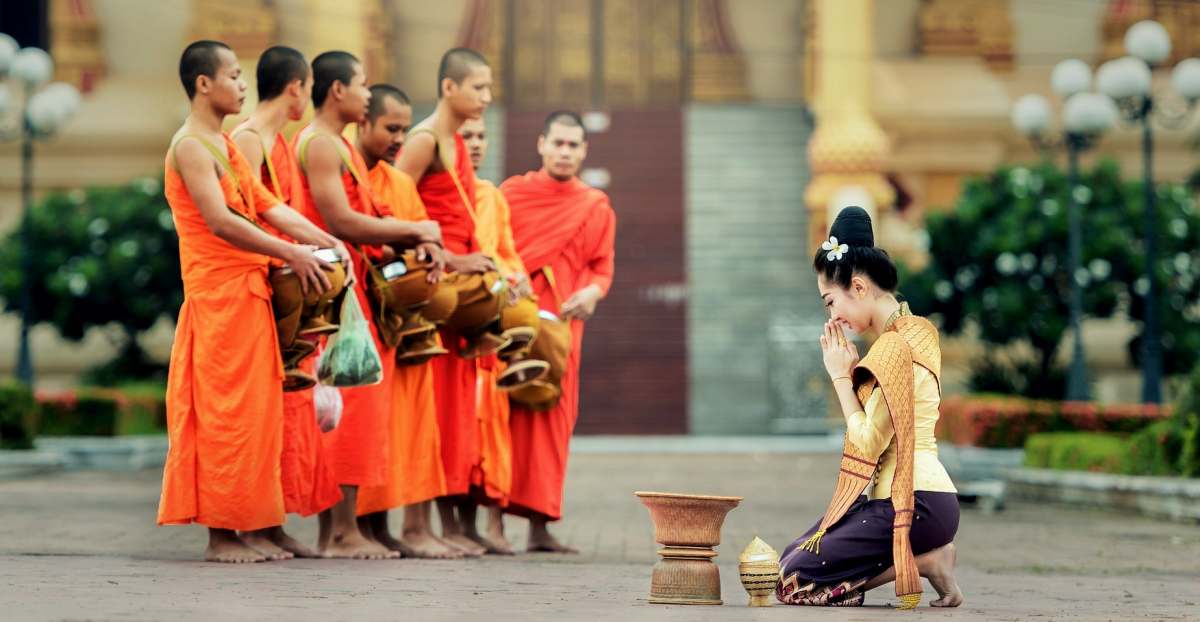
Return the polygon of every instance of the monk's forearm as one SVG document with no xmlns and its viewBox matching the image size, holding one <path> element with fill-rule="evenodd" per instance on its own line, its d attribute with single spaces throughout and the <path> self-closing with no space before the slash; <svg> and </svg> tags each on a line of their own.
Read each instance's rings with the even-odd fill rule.
<svg viewBox="0 0 1200 622">
<path fill-rule="evenodd" d="M 356 244 L 396 244 L 404 246 L 413 246 L 427 241 L 419 229 L 412 223 L 392 218 L 375 218 L 348 209 L 340 211 L 334 216 L 324 218 L 332 234 L 338 238 Z"/>
<path fill-rule="evenodd" d="M 323 231 L 306 218 L 288 206 L 280 204 L 262 213 L 263 218 L 281 232 L 302 243 L 327 248 L 336 246 L 338 240 L 333 236 Z"/>
<path fill-rule="evenodd" d="M 217 219 L 210 226 L 216 236 L 236 247 L 246 251 L 290 261 L 297 246 L 269 234 L 242 218 L 230 214 L 226 217 Z"/>
</svg>

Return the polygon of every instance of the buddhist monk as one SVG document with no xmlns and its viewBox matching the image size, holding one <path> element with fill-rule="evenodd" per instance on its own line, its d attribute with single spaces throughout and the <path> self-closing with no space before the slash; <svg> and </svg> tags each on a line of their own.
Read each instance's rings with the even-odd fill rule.
<svg viewBox="0 0 1200 622">
<path fill-rule="evenodd" d="M 297 162 L 281 130 L 287 122 L 301 120 L 311 98 L 312 80 L 308 62 L 300 52 L 289 47 L 275 46 L 265 51 L 259 59 L 256 71 L 258 102 L 253 113 L 231 132 L 235 142 L 260 180 L 281 203 L 292 204 L 300 194 Z M 281 471 L 285 511 L 303 516 L 313 515 L 334 505 L 342 496 L 324 452 L 319 427 L 314 416 L 313 389 L 284 392 L 284 431 Z M 260 551 L 284 550 L 300 557 L 317 557 L 316 553 L 285 533 L 281 526 L 242 535 L 243 540 Z M 310 356 L 301 363 L 301 369 L 311 375 L 315 368 L 316 356 Z"/>
<path fill-rule="evenodd" d="M 435 111 L 411 131 L 396 166 L 415 180 L 429 216 L 440 224 L 445 243 L 448 270 L 470 274 L 496 270 L 493 261 L 482 253 L 476 238 L 473 218 L 475 181 L 474 172 L 458 129 L 465 120 L 481 117 L 491 101 L 491 70 L 485 59 L 474 50 L 455 48 L 443 54 L 438 71 L 438 101 Z M 482 483 L 480 433 L 476 410 L 476 361 L 451 355 L 434 358 L 433 366 L 442 454 L 448 492 L 438 503 L 444 539 L 473 556 L 483 555 L 487 549 L 466 536 L 455 510 L 456 505 Z M 443 340 L 453 352 L 459 336 L 443 332 Z"/>
<path fill-rule="evenodd" d="M 509 425 L 510 407 L 507 393 L 498 389 L 496 382 L 505 365 L 493 356 L 479 360 L 478 386 L 484 496 L 488 504 L 488 525 L 485 537 L 481 537 L 475 529 L 475 503 L 460 509 L 466 535 L 487 548 L 489 553 L 511 555 L 514 550 L 504 535 L 502 516 L 511 488 L 511 435 Z M 510 291 L 515 296 L 525 296 L 531 293 L 528 277 L 513 242 L 508 204 L 503 195 L 492 182 L 476 177 L 476 236 L 484 253 L 493 258 L 500 272 L 510 282 Z M 477 171 L 487 154 L 488 140 L 484 119 L 469 119 L 460 126 L 459 134 L 463 137 L 473 168 Z"/>
<path fill-rule="evenodd" d="M 357 488 L 376 486 L 386 483 L 393 387 L 394 349 L 384 347 L 375 328 L 367 293 L 369 280 L 363 255 L 376 262 L 395 247 L 415 249 L 441 263 L 441 236 L 438 224 L 428 221 L 413 223 L 393 218 L 386 206 L 375 201 L 367 178 L 368 170 L 360 155 L 341 134 L 348 125 L 364 120 L 371 96 L 361 62 L 348 52 L 332 51 L 321 54 L 312 61 L 314 120 L 294 137 L 293 145 L 301 171 L 303 213 L 319 226 L 361 249 L 355 266 L 358 279 L 354 291 L 363 314 L 367 317 L 383 366 L 383 381 L 379 384 L 342 390 L 344 408 L 340 425 L 324 437 L 336 478 L 342 489 L 343 500 L 322 514 L 319 548 L 325 556 L 362 559 L 375 559 L 400 555 L 365 537 L 357 527 Z"/>
<path fill-rule="evenodd" d="M 178 320 L 170 362 L 167 393 L 168 451 L 157 520 L 159 525 L 198 523 L 209 528 L 208 561 L 242 563 L 287 558 L 292 554 L 273 549 L 261 553 L 237 534 L 277 528 L 284 522 L 285 508 L 280 474 L 283 433 L 283 369 L 272 309 L 268 267 L 274 259 L 291 268 L 300 279 L 303 290 L 327 291 L 331 284 L 322 271 L 329 266 L 312 254 L 318 247 L 335 247 L 348 259 L 339 241 L 311 224 L 263 186 L 231 138 L 220 130 L 225 116 L 240 113 L 247 88 L 234 52 L 223 43 L 205 40 L 189 44 L 180 58 L 179 75 L 190 102 L 190 114 L 174 137 L 165 160 L 165 192 L 179 237 L 180 263 L 185 296 Z M 266 223 L 297 242 L 289 242 L 262 230 Z"/>
<path fill-rule="evenodd" d="M 433 500 L 445 494 L 446 486 L 443 470 L 431 363 L 397 367 L 393 379 L 390 462 L 384 485 L 360 489 L 357 506 L 360 530 L 379 543 L 408 557 L 440 559 L 460 558 L 463 553 L 435 537 L 431 528 L 431 511 Z M 358 124 L 357 147 L 369 169 L 369 181 L 377 199 L 389 208 L 393 217 L 414 222 L 426 220 L 428 216 L 412 179 L 392 166 L 413 123 L 413 112 L 408 95 L 393 85 L 375 84 L 370 87 L 372 95 L 366 119 Z M 388 510 L 404 506 L 404 522 L 399 539 L 392 536 L 388 523 Z"/>
<path fill-rule="evenodd" d="M 507 511 L 530 519 L 529 551 L 576 552 L 555 539 L 547 529 L 547 522 L 561 519 L 562 497 L 570 439 L 578 416 L 579 374 L 584 327 L 612 283 L 614 264 L 615 214 L 606 194 L 583 183 L 577 176 L 587 152 L 586 132 L 578 114 L 561 110 L 548 116 L 536 145 L 544 163 L 541 169 L 507 179 L 500 188 L 510 204 L 512 230 L 517 249 L 529 273 L 540 307 L 570 321 L 572 341 L 568 365 L 561 382 L 562 396 L 549 412 L 534 412 L 514 406 L 510 418 L 513 449 L 513 484 Z"/>
</svg>

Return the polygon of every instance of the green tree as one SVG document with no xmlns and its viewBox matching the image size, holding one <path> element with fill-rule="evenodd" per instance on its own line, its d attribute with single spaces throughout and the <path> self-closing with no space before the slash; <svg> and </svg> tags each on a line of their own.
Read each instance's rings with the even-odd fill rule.
<svg viewBox="0 0 1200 622">
<path fill-rule="evenodd" d="M 107 384 L 127 377 L 160 374 L 163 366 L 148 360 L 136 337 L 164 316 L 174 317 L 182 302 L 178 247 L 171 214 L 157 179 L 143 178 L 122 186 L 53 193 L 35 205 L 31 212 L 32 272 L 22 270 L 18 232 L 11 232 L 0 249 L 0 293 L 8 312 L 20 312 L 20 295 L 23 279 L 31 279 L 33 298 L 33 323 L 51 323 L 64 338 L 79 341 L 92 327 L 102 327 L 121 351 L 116 358 L 95 372 L 93 380 Z"/>
<path fill-rule="evenodd" d="M 1033 166 L 1005 166 L 986 176 L 968 179 L 953 211 L 932 213 L 926 221 L 932 263 L 922 272 L 905 276 L 901 288 L 917 313 L 939 315 L 945 332 L 955 334 L 973 324 L 985 343 L 999 346 L 1027 342 L 1036 354 L 1034 360 L 1003 363 L 990 350 L 974 367 L 974 390 L 1013 390 L 1033 397 L 1062 398 L 1065 388 L 1064 375 L 1054 362 L 1069 324 L 1070 279 L 1074 276 L 1084 287 L 1084 316 L 1109 317 L 1121 309 L 1140 322 L 1147 285 L 1143 276 L 1142 209 L 1140 184 L 1122 182 L 1116 163 L 1107 160 L 1081 175 L 1080 184 L 1071 189 L 1063 172 L 1048 162 Z M 1169 374 L 1190 370 L 1200 349 L 1200 331 L 1193 315 L 1200 292 L 1200 224 L 1192 200 L 1181 186 L 1162 186 L 1157 201 L 1161 261 L 1159 267 L 1164 351 Z M 1076 275 L 1068 274 L 1067 214 L 1071 192 L 1083 208 L 1083 264 Z M 1137 349 L 1140 335 L 1129 344 L 1131 351 Z"/>
</svg>

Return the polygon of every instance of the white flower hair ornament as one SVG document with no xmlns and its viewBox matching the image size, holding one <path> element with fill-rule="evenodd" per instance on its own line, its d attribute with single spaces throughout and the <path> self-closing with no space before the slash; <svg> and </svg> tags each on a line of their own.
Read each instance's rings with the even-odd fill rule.
<svg viewBox="0 0 1200 622">
<path fill-rule="evenodd" d="M 831 236 L 828 240 L 822 243 L 822 249 L 827 251 L 826 257 L 827 261 L 840 261 L 845 253 L 849 250 L 848 244 L 839 244 L 838 240 L 836 236 Z"/>
</svg>

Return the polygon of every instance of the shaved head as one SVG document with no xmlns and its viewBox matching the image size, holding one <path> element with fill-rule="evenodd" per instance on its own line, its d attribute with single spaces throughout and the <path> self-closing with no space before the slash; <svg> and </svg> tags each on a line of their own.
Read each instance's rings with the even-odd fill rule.
<svg viewBox="0 0 1200 622">
<path fill-rule="evenodd" d="M 313 60 L 312 67 L 314 81 L 312 95 L 314 107 L 320 108 L 328 96 L 330 90 L 335 82 L 339 82 L 349 87 L 361 62 L 354 55 L 343 51 L 328 51 L 319 55 Z"/>
<path fill-rule="evenodd" d="M 367 121 L 373 122 L 381 115 L 385 113 L 386 107 L 386 101 L 392 100 L 405 106 L 411 106 L 411 100 L 404 91 L 396 87 L 389 84 L 375 84 L 370 87 L 371 97 L 370 103 L 367 114 Z"/>
<path fill-rule="evenodd" d="M 551 113 L 545 118 L 542 135 L 547 137 L 551 132 L 551 126 L 557 124 L 565 126 L 569 128 L 580 128 L 582 132 L 582 138 L 586 141 L 586 132 L 580 115 L 572 111 L 564 110 L 559 110 Z"/>
<path fill-rule="evenodd" d="M 443 83 L 447 78 L 459 85 L 478 67 L 490 67 L 485 58 L 477 52 L 468 48 L 452 48 L 443 55 L 439 67 L 437 92 L 440 99 L 443 94 Z"/>
<path fill-rule="evenodd" d="M 232 51 L 230 47 L 222 42 L 210 40 L 200 40 L 192 43 L 186 47 L 181 56 L 179 67 L 179 76 L 189 100 L 195 98 L 197 77 L 204 76 L 215 79 L 217 73 L 221 66 L 220 50 Z"/>
<path fill-rule="evenodd" d="M 283 46 L 275 46 L 266 50 L 259 59 L 256 72 L 258 95 L 259 101 L 264 102 L 280 96 L 291 83 L 298 80 L 304 82 L 310 74 L 310 68 L 306 59 L 300 52 L 292 48 Z"/>
</svg>

